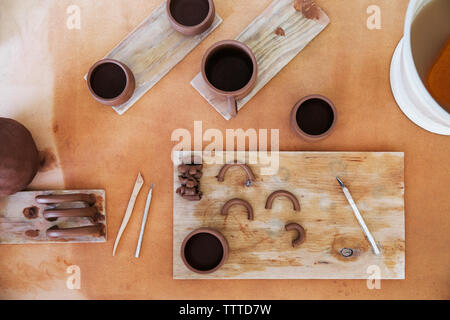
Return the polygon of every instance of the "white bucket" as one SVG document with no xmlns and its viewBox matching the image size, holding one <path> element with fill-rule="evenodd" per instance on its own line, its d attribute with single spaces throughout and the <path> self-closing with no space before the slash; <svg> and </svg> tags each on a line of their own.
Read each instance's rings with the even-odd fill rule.
<svg viewBox="0 0 450 320">
<path fill-rule="evenodd" d="M 411 46 L 411 26 L 414 19 L 420 11 L 430 0 L 411 0 L 408 7 L 405 20 L 404 30 L 404 34 L 397 47 L 392 58 L 390 76 L 391 86 L 396 102 L 405 115 L 416 124 L 424 129 L 434 133 L 445 135 L 450 135 L 450 114 L 439 105 L 428 92 L 419 75 L 414 62 Z"/>
</svg>

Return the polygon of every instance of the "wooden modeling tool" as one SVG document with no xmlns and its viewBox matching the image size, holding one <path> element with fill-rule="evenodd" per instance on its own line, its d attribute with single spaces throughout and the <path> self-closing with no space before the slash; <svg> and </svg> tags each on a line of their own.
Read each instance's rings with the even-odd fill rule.
<svg viewBox="0 0 450 320">
<path fill-rule="evenodd" d="M 147 198 L 146 204 L 142 221 L 141 226 L 140 234 L 136 250 L 135 257 L 139 258 L 144 234 L 145 230 L 145 227 L 147 222 L 149 210 L 152 198 L 152 193 L 154 185 L 155 184 L 151 184 L 149 192 Z"/>
<path fill-rule="evenodd" d="M 128 223 L 132 213 L 138 195 L 144 183 L 144 179 L 139 171 L 138 176 L 136 182 L 129 201 L 123 220 L 116 238 L 113 250 L 113 256 L 115 256 L 116 250 L 122 235 Z"/>
<path fill-rule="evenodd" d="M 355 215 L 355 216 L 364 232 L 373 249 L 373 250 L 376 255 L 380 255 L 380 251 L 373 237 L 364 221 L 364 220 L 359 211 L 348 189 L 341 180 L 337 177 L 336 178 L 344 193 Z"/>
</svg>

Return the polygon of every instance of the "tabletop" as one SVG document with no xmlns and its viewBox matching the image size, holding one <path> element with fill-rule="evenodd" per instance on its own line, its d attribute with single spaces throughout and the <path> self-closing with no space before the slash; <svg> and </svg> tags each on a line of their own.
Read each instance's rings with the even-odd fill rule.
<svg viewBox="0 0 450 320">
<path fill-rule="evenodd" d="M 31 130 L 40 149 L 48 152 L 49 169 L 36 178 L 30 189 L 105 189 L 108 220 L 108 243 L 99 244 L 1 245 L 0 250 L 0 298 L 155 299 L 405 299 L 450 298 L 450 243 L 448 215 L 450 211 L 450 138 L 427 132 L 410 122 L 397 106 L 390 89 L 389 70 L 392 54 L 402 35 L 404 17 L 408 0 L 368 0 L 316 0 L 332 20 L 328 27 L 320 34 L 248 103 L 235 119 L 226 122 L 190 85 L 190 81 L 199 72 L 202 55 L 215 41 L 235 38 L 272 0 L 215 0 L 217 13 L 224 19 L 221 25 L 122 116 L 99 104 L 90 96 L 83 76 L 94 62 L 100 59 L 157 7 L 163 0 L 98 0 L 22 1 L 0 0 L 0 116 L 17 119 Z M 388 151 L 405 152 L 406 280 L 381 280 L 381 289 L 369 290 L 364 280 L 172 280 L 173 185 L 171 151 L 176 142 L 171 141 L 172 132 L 181 127 L 193 132 L 194 121 L 201 121 L 203 131 L 212 128 L 221 130 L 242 128 L 279 129 L 280 151 Z M 299 140 L 289 127 L 289 112 L 300 98 L 311 93 L 323 94 L 333 101 L 340 115 L 336 129 L 327 139 L 314 143 Z M 140 258 L 133 258 L 146 198 L 141 194 L 115 257 L 111 256 L 113 243 L 124 214 L 133 184 L 139 170 L 145 178 L 144 190 L 155 184 L 151 209 Z M 368 28 L 367 21 L 371 14 L 370 6 L 376 4 L 380 9 L 380 29 Z M 66 285 L 73 266 L 77 266 L 81 278 L 79 290 Z M 70 20 L 79 13 L 79 25 Z"/>
</svg>

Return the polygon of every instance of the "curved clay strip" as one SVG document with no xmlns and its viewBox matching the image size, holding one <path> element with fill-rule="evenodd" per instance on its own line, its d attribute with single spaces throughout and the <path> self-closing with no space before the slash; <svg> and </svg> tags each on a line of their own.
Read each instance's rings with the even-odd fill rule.
<svg viewBox="0 0 450 320">
<path fill-rule="evenodd" d="M 300 225 L 296 223 L 290 223 L 285 226 L 285 230 L 288 231 L 295 230 L 298 232 L 298 236 L 292 241 L 292 246 L 295 247 L 303 243 L 306 237 L 306 232 L 304 228 Z"/>
<path fill-rule="evenodd" d="M 47 237 L 55 239 L 56 238 L 69 238 L 89 236 L 96 237 L 100 237 L 105 235 L 105 226 L 102 224 L 96 224 L 96 225 L 80 227 L 72 228 L 61 229 L 57 226 L 50 228 L 46 231 Z"/>
<path fill-rule="evenodd" d="M 187 178 L 182 176 L 179 176 L 179 180 L 181 184 L 186 186 L 190 188 L 196 187 L 199 184 L 197 180 L 191 178 Z"/>
<path fill-rule="evenodd" d="M 291 192 L 283 190 L 279 190 L 274 192 L 267 198 L 265 209 L 272 209 L 272 204 L 275 198 L 279 197 L 280 196 L 284 196 L 288 198 L 292 201 L 294 208 L 295 211 L 300 211 L 300 204 L 297 198 Z"/>
<path fill-rule="evenodd" d="M 42 195 L 36 196 L 36 202 L 42 204 L 51 204 L 71 202 L 83 202 L 87 203 L 91 205 L 95 204 L 96 200 L 95 195 L 91 194 L 63 194 L 59 195 Z"/>
<path fill-rule="evenodd" d="M 252 206 L 246 201 L 242 199 L 235 198 L 226 202 L 224 206 L 222 207 L 221 212 L 222 215 L 227 215 L 230 208 L 234 205 L 240 205 L 244 206 L 247 210 L 248 214 L 248 218 L 249 220 L 253 220 L 254 216 Z"/>
<path fill-rule="evenodd" d="M 234 163 L 232 164 L 226 164 L 222 167 L 217 176 L 217 178 L 219 182 L 223 182 L 225 178 L 225 175 L 229 168 L 234 167 L 232 166 L 237 166 L 241 168 L 246 172 L 248 179 L 246 182 L 246 186 L 250 186 L 252 183 L 256 181 L 256 178 L 251 169 L 248 165 L 239 163 Z"/>
<path fill-rule="evenodd" d="M 105 217 L 99 213 L 96 207 L 87 207 L 85 208 L 81 208 L 59 209 L 48 209 L 44 211 L 43 215 L 45 219 L 65 218 L 82 217 L 86 217 L 90 218 L 94 222 L 101 220 Z"/>
</svg>

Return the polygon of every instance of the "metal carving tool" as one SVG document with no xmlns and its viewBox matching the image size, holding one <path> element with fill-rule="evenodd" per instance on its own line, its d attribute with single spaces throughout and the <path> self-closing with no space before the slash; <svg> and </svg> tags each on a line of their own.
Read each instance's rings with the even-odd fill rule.
<svg viewBox="0 0 450 320">
<path fill-rule="evenodd" d="M 139 259 L 141 247 L 145 230 L 146 225 L 148 217 L 149 210 L 152 198 L 152 193 L 154 185 L 152 183 L 147 197 L 146 204 L 143 217 L 141 224 L 140 234 L 136 250 L 135 257 Z"/>
<path fill-rule="evenodd" d="M 351 207 L 355 215 L 355 216 L 364 232 L 373 249 L 373 250 L 376 255 L 380 255 L 380 251 L 373 237 L 364 221 L 364 220 L 359 211 L 348 189 L 341 180 L 337 177 L 336 178 L 337 180 L 340 186 L 341 186 L 345 196 L 346 196 L 347 200 Z"/>
</svg>

